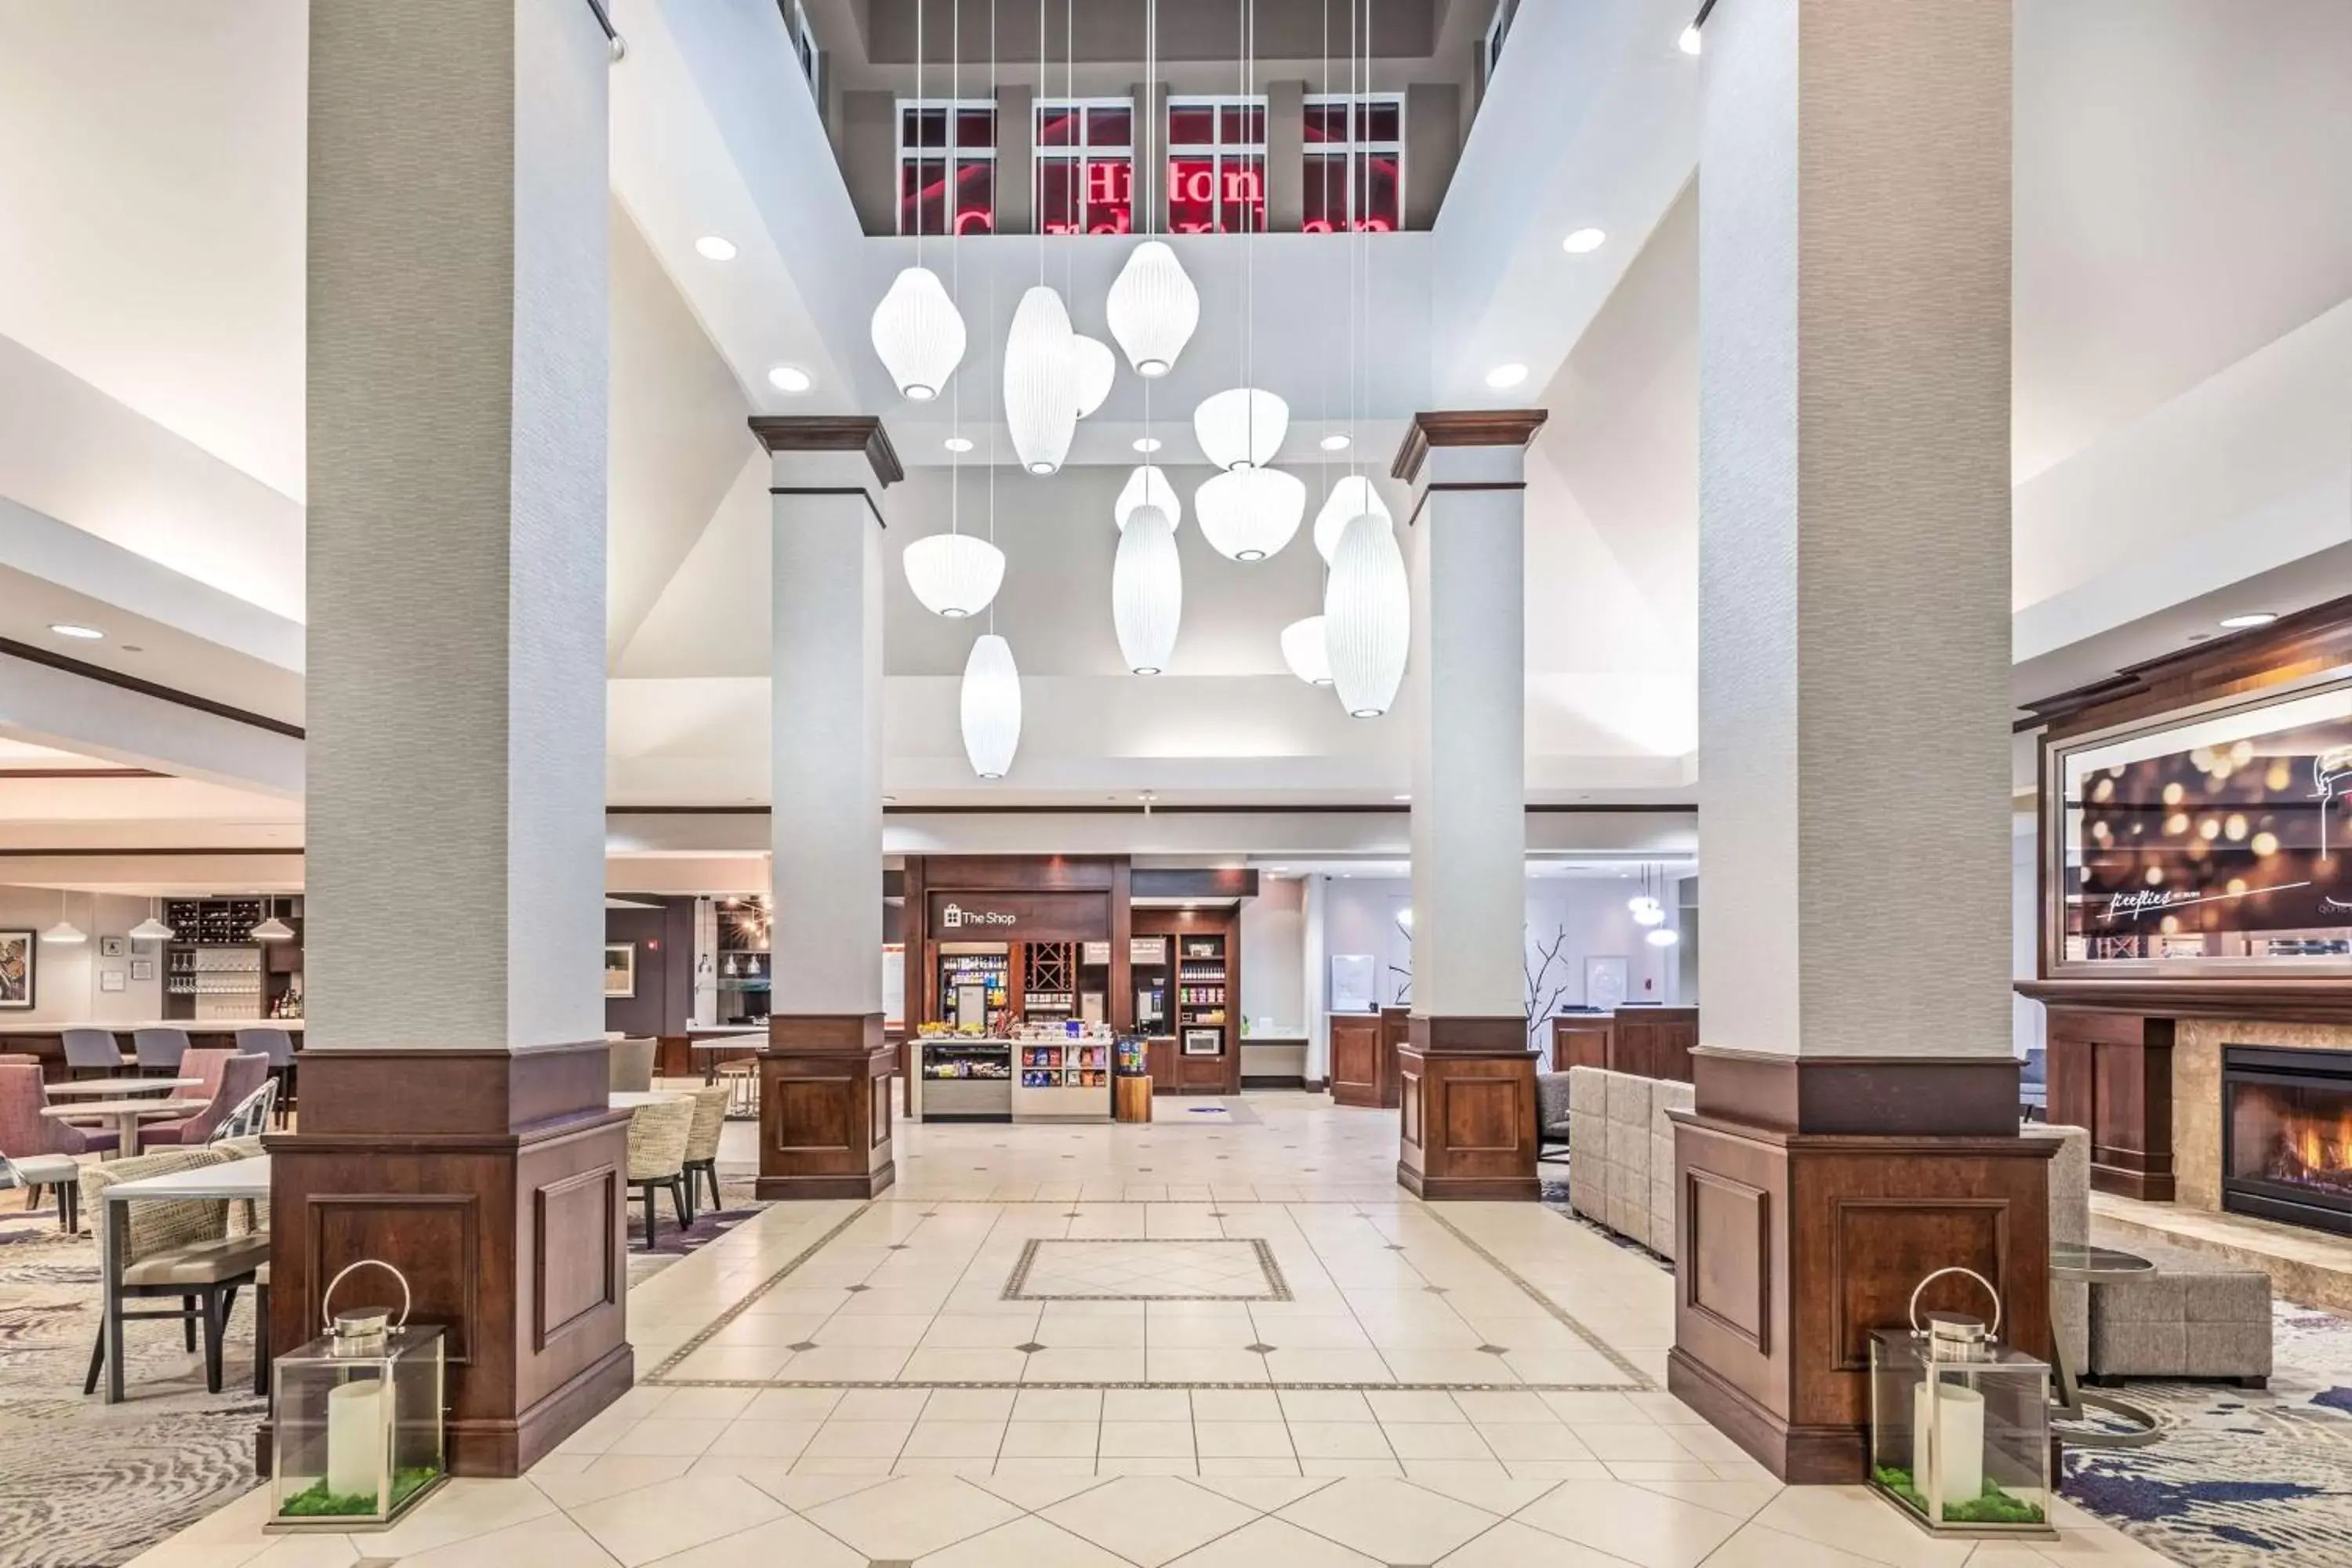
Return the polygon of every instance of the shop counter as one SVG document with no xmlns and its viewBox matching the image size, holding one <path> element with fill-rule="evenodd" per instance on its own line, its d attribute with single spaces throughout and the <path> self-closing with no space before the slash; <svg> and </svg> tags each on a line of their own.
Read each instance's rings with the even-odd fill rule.
<svg viewBox="0 0 2352 1568">
<path fill-rule="evenodd" d="M 932 1037 L 911 1039 L 915 1067 L 909 1078 L 911 1118 L 917 1121 L 1010 1121 L 1013 1114 L 1013 1044 L 1006 1039 L 963 1037 Z"/>
<path fill-rule="evenodd" d="M 1019 1068 L 1013 1098 L 1013 1117 L 1015 1121 L 1101 1122 L 1111 1120 L 1112 1044 L 1108 1041 L 1050 1040 L 1018 1042 Z"/>
</svg>

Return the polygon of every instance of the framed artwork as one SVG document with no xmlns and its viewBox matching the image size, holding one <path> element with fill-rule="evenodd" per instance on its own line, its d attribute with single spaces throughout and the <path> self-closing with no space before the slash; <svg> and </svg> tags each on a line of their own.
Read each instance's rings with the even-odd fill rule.
<svg viewBox="0 0 2352 1568">
<path fill-rule="evenodd" d="M 118 959 L 125 956 L 127 950 L 127 937 L 119 935 L 101 935 L 99 940 L 99 955 L 102 958 Z"/>
<path fill-rule="evenodd" d="M 1330 1011 L 1336 1013 L 1368 1013 L 1375 1010 L 1374 992 L 1376 982 L 1374 955 L 1338 953 L 1330 955 Z"/>
<path fill-rule="evenodd" d="M 124 973 L 117 968 L 100 971 L 100 990 L 103 993 L 121 993 L 127 989 L 127 981 Z"/>
<path fill-rule="evenodd" d="M 1629 990 L 1629 962 L 1624 956 L 1588 956 L 1585 962 L 1585 1000 L 1588 1006 L 1602 1011 L 1613 1011 L 1624 1004 Z"/>
<path fill-rule="evenodd" d="M 31 929 L 0 930 L 0 1010 L 32 1010 L 36 1002 L 37 933 Z"/>
<path fill-rule="evenodd" d="M 606 943 L 604 950 L 604 996 L 609 999 L 633 999 L 636 993 L 636 948 L 634 942 Z"/>
<path fill-rule="evenodd" d="M 133 959 L 131 964 L 131 978 L 135 981 L 152 981 L 155 974 L 154 960 L 149 959 Z"/>
</svg>

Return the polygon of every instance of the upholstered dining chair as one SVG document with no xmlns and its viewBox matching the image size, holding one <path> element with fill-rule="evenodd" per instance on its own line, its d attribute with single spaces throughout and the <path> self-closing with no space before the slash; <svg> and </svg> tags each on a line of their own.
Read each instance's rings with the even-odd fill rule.
<svg viewBox="0 0 2352 1568">
<path fill-rule="evenodd" d="M 48 1102 L 40 1067 L 17 1064 L 0 1065 L 0 1152 L 19 1159 L 51 1153 L 77 1156 L 114 1152 L 120 1142 L 116 1131 L 83 1128 L 42 1115 Z"/>
<path fill-rule="evenodd" d="M 646 1250 L 653 1250 L 656 1238 L 656 1189 L 667 1187 L 681 1228 L 687 1225 L 689 1203 L 685 1192 L 685 1157 L 696 1110 L 696 1101 L 681 1096 L 636 1106 L 632 1111 L 628 1138 L 628 1184 L 637 1189 L 644 1204 Z"/>
<path fill-rule="evenodd" d="M 625 1037 L 608 1044 L 608 1089 L 614 1092 L 646 1092 L 651 1089 L 658 1041 L 651 1037 Z"/>
<path fill-rule="evenodd" d="M 256 1269 L 268 1259 L 268 1236 L 228 1233 L 226 1203 L 208 1200 L 148 1201 L 119 1205 L 110 1215 L 103 1196 L 112 1184 L 216 1165 L 231 1156 L 215 1149 L 180 1148 L 83 1167 L 80 1200 L 98 1226 L 126 1225 L 120 1279 L 100 1283 L 123 1300 L 178 1298 L 177 1310 L 118 1310 L 112 1344 L 102 1318 L 85 1384 L 85 1396 L 95 1391 L 108 1354 L 121 1354 L 121 1321 L 177 1319 L 183 1322 L 187 1350 L 194 1351 L 202 1324 L 207 1391 L 221 1392 L 223 1332 L 239 1288 L 253 1282 Z"/>
<path fill-rule="evenodd" d="M 265 1055 L 268 1059 L 270 1075 L 278 1090 L 275 1102 L 275 1113 L 281 1126 L 295 1106 L 297 1055 L 289 1030 L 277 1026 L 253 1026 L 236 1030 L 236 1047 L 240 1053 Z"/>
<path fill-rule="evenodd" d="M 85 1028 L 67 1028 L 62 1033 L 63 1050 L 69 1076 L 79 1077 L 87 1072 L 107 1077 L 121 1074 L 128 1065 L 121 1050 L 115 1035 L 110 1029 Z"/>
<path fill-rule="evenodd" d="M 191 1092 L 186 1098 L 205 1100 L 205 1109 L 184 1119 L 157 1123 L 141 1130 L 142 1147 L 192 1146 L 208 1142 L 215 1130 L 268 1079 L 268 1062 L 265 1056 L 224 1050 L 196 1049 L 187 1052 L 183 1075 L 208 1078 L 209 1087 Z"/>
<path fill-rule="evenodd" d="M 715 1163 L 731 1091 L 728 1086 L 717 1085 L 691 1091 L 694 1113 L 686 1150 L 684 1167 L 688 1205 L 685 1225 L 692 1226 L 698 1205 L 697 1198 L 698 1178 L 708 1184 L 711 1212 L 717 1213 L 722 1205 Z"/>
<path fill-rule="evenodd" d="M 52 1188 L 58 1194 L 59 1229 L 70 1234 L 78 1231 L 79 1163 L 69 1156 L 56 1154 L 33 1154 L 13 1159 L 0 1152 L 0 1191 L 22 1186 L 27 1190 L 26 1209 L 37 1209 L 42 1191 Z"/>
<path fill-rule="evenodd" d="M 41 1058 L 36 1054 L 26 1053 L 0 1053 L 0 1065 L 32 1065 L 37 1067 L 41 1061 Z"/>
<path fill-rule="evenodd" d="M 134 1029 L 133 1034 L 134 1057 L 139 1072 L 143 1076 L 171 1076 L 179 1074 L 184 1055 L 191 1049 L 187 1035 L 184 1028 L 157 1026 Z"/>
</svg>

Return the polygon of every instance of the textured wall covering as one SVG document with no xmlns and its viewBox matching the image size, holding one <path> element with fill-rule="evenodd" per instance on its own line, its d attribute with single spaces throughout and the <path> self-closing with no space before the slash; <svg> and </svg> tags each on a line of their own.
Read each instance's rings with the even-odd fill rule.
<svg viewBox="0 0 2352 1568">
<path fill-rule="evenodd" d="M 472 1046 L 590 1040 L 601 1037 L 604 590 L 607 339 L 606 45 L 592 16 L 573 0 L 405 0 L 400 5 L 314 5 L 311 22 L 309 217 L 309 718 L 307 963 L 311 1045 Z"/>
<path fill-rule="evenodd" d="M 1703 884 L 1708 1045 L 1837 1055 L 1987 1053 L 2009 1049 L 2010 6 L 1984 0 L 1748 0 L 1718 8 L 1707 30 L 1701 188 L 1700 773 L 1707 869 Z"/>
</svg>

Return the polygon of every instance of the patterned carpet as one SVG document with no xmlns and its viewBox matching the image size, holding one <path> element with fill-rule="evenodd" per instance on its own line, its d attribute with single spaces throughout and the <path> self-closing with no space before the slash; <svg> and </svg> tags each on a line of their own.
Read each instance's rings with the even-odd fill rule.
<svg viewBox="0 0 2352 1568">
<path fill-rule="evenodd" d="M 60 1235 L 53 1202 L 28 1214 L 19 1192 L 0 1193 L 0 1568 L 113 1568 L 254 1486 L 253 1437 L 266 1405 L 251 1394 L 253 1304 L 240 1294 L 229 1325 L 222 1394 L 205 1392 L 201 1355 L 185 1352 L 177 1323 L 126 1324 L 128 1400 L 112 1407 L 80 1393 L 98 1325 L 98 1257 L 94 1239 Z M 659 1251 L 648 1256 L 630 1244 L 630 1282 L 634 1286 L 759 1211 L 748 1181 L 722 1173 L 723 1212 L 700 1215 L 692 1232 L 680 1234 L 662 1199 Z"/>
</svg>

